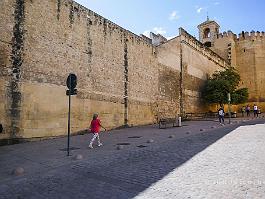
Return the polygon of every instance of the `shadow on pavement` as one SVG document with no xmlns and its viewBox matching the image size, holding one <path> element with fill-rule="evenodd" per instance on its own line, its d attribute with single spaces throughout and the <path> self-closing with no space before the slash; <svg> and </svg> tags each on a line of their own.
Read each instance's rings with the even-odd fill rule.
<svg viewBox="0 0 265 199">
<path fill-rule="evenodd" d="M 106 198 L 125 199 L 133 198 L 145 190 L 153 184 L 157 182 L 181 165 L 238 127 L 238 125 L 234 125 L 226 128 L 220 128 L 183 138 L 179 139 L 172 139 L 166 142 L 162 145 L 153 144 L 147 147 L 132 151 L 120 151 L 113 159 L 105 156 L 106 160 L 104 162 L 104 156 L 102 161 L 94 164 L 88 160 L 84 160 L 75 165 L 62 167 L 36 176 L 27 177 L 19 179 L 19 184 L 16 188 L 12 187 L 18 182 L 8 182 L 5 187 L 0 188 L 0 193 L 4 193 L 1 197 L 6 198 L 11 195 L 15 198 L 19 197 L 24 198 L 87 198 L 91 199 L 96 198 Z M 250 125 L 253 122 L 249 122 L 244 125 Z"/>
</svg>

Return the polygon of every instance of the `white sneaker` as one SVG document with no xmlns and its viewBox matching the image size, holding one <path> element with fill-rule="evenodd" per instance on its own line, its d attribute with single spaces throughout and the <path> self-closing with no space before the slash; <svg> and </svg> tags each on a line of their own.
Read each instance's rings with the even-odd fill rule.
<svg viewBox="0 0 265 199">
<path fill-rule="evenodd" d="M 103 145 L 102 143 L 99 143 L 98 146 L 99 147 Z"/>
<path fill-rule="evenodd" d="M 94 147 L 92 145 L 88 145 L 90 146 L 88 147 L 92 149 Z"/>
</svg>

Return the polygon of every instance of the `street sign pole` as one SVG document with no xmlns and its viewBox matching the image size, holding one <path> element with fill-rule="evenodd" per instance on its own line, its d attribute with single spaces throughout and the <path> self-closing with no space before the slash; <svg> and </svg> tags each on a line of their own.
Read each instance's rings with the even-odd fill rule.
<svg viewBox="0 0 265 199">
<path fill-rule="evenodd" d="M 70 154 L 70 119 L 71 105 L 71 94 L 69 94 L 69 103 L 68 118 L 68 140 L 67 144 L 68 142 L 67 147 L 67 156 L 71 155 Z M 71 84 L 71 77 L 70 79 L 70 86 Z M 70 87 L 70 91 L 71 93 L 71 89 Z"/>
<path fill-rule="evenodd" d="M 66 91 L 66 95 L 70 96 L 69 97 L 68 118 L 68 131 L 67 148 L 67 156 L 70 156 L 70 132 L 71 128 L 70 124 L 71 120 L 70 122 L 71 106 L 71 95 L 76 95 L 77 93 L 77 89 L 75 89 L 75 88 L 77 84 L 77 78 L 75 74 L 70 73 L 67 79 L 67 82 L 66 83 L 69 90 Z"/>
<path fill-rule="evenodd" d="M 229 120 L 229 124 L 231 124 L 231 105 L 230 107 L 231 101 L 231 96 L 229 92 L 228 94 L 228 106 Z"/>
<path fill-rule="evenodd" d="M 67 152 L 67 156 L 71 155 L 70 154 L 70 119 L 71 105 L 71 95 L 69 95 L 69 104 L 68 119 L 68 137 Z"/>
</svg>

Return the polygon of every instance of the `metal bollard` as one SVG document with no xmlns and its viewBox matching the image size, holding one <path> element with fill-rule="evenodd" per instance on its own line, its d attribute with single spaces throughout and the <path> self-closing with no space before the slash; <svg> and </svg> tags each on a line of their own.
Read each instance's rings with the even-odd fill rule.
<svg viewBox="0 0 265 199">
<path fill-rule="evenodd" d="M 181 117 L 178 117 L 178 126 L 181 127 L 182 126 L 181 121 Z"/>
</svg>

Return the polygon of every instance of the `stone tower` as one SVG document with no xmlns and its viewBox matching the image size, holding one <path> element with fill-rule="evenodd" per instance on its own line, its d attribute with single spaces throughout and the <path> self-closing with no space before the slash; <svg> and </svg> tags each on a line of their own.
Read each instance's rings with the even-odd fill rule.
<svg viewBox="0 0 265 199">
<path fill-rule="evenodd" d="M 208 47 L 212 47 L 214 42 L 217 37 L 219 33 L 219 29 L 220 27 L 215 21 L 209 20 L 209 18 L 207 15 L 207 20 L 199 25 L 198 24 L 199 34 L 199 39 L 204 45 Z"/>
<path fill-rule="evenodd" d="M 257 104 L 264 112 L 265 108 L 265 86 L 264 82 L 265 76 L 265 33 L 257 31 L 246 32 L 242 31 L 238 36 L 230 30 L 226 31 L 228 32 L 219 33 L 220 26 L 215 22 L 211 20 L 207 16 L 207 20 L 199 25 L 198 24 L 199 34 L 199 39 L 201 43 L 208 47 L 222 58 L 229 64 L 233 67 L 235 67 L 240 75 L 241 81 L 239 87 L 244 88 L 244 87 L 248 88 L 249 96 L 248 103 L 252 105 Z"/>
</svg>

